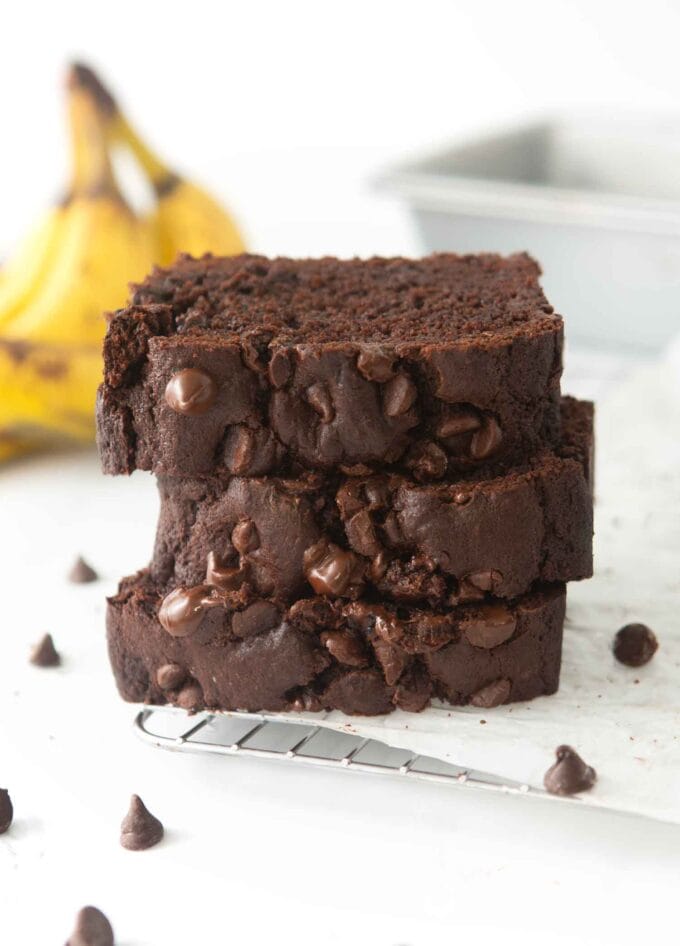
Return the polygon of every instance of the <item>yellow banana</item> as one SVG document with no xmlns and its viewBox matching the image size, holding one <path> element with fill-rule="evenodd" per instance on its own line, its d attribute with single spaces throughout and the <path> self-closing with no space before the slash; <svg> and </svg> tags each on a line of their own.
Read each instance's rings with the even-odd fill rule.
<svg viewBox="0 0 680 946">
<path fill-rule="evenodd" d="M 22 440 L 44 431 L 54 434 L 61 434 L 78 440 L 91 441 L 93 437 L 95 394 L 102 375 L 102 361 L 100 347 L 17 342 L 0 339 L 0 389 L 3 393 L 0 403 L 0 429 L 4 434 Z"/>
<path fill-rule="evenodd" d="M 58 248 L 49 271 L 41 282 L 40 290 L 2 329 L 2 335 L 10 339 L 77 344 L 99 344 L 106 328 L 102 312 L 120 307 L 126 299 L 128 282 L 145 276 L 158 254 L 154 231 L 149 223 L 137 217 L 127 205 L 116 184 L 109 160 L 106 138 L 100 117 L 90 96 L 77 87 L 71 89 L 70 96 L 76 165 L 80 165 L 75 192 L 64 211 Z"/>
<path fill-rule="evenodd" d="M 0 270 L 0 330 L 39 292 L 41 283 L 49 269 L 58 246 L 59 236 L 65 213 L 65 206 L 59 205 L 50 208 L 40 222 L 24 239 L 11 257 Z"/>
<path fill-rule="evenodd" d="M 36 449 L 36 444 L 31 441 L 12 434 L 0 432 L 0 462 L 4 463 L 18 458 Z"/>
<path fill-rule="evenodd" d="M 166 165 L 143 141 L 124 116 L 112 95 L 99 78 L 89 67 L 79 64 L 72 69 L 82 87 L 88 90 L 107 120 L 110 139 L 113 143 L 129 148 L 150 180 L 157 198 L 157 204 L 149 219 L 156 229 L 160 248 L 157 261 L 162 265 L 169 265 L 181 251 L 197 257 L 208 251 L 218 255 L 233 255 L 244 251 L 244 243 L 234 220 L 206 190 L 182 177 Z"/>
</svg>

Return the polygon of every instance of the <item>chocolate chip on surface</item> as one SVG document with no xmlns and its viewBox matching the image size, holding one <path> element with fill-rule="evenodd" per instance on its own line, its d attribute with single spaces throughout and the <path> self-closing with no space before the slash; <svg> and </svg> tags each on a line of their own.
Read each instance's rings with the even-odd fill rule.
<svg viewBox="0 0 680 946">
<path fill-rule="evenodd" d="M 357 368 L 361 375 L 367 380 L 382 383 L 389 381 L 393 377 L 394 371 L 393 367 L 395 359 L 394 356 L 387 353 L 376 347 L 367 347 L 360 350 L 357 360 Z"/>
<path fill-rule="evenodd" d="M 234 547 L 240 554 L 247 554 L 256 550 L 260 544 L 259 534 L 254 522 L 250 519 L 246 519 L 237 523 L 232 532 L 231 536 L 231 540 Z"/>
<path fill-rule="evenodd" d="M 187 675 L 185 670 L 179 665 L 175 663 L 167 663 L 158 668 L 156 672 L 156 681 L 159 687 L 163 690 L 175 690 L 180 688 L 184 682 Z"/>
<path fill-rule="evenodd" d="M 546 772 L 544 778 L 544 785 L 547 791 L 552 794 L 566 796 L 590 789 L 596 782 L 596 773 L 594 769 L 586 764 L 573 748 L 563 745 L 556 749 L 556 761 Z"/>
<path fill-rule="evenodd" d="M 317 382 L 309 387 L 306 391 L 306 399 L 315 412 L 320 416 L 322 423 L 327 424 L 334 420 L 335 412 L 330 394 L 326 385 L 321 382 Z"/>
<path fill-rule="evenodd" d="M 427 482 L 441 478 L 446 471 L 448 462 L 446 453 L 436 444 L 430 441 L 415 445 L 409 452 L 404 463 L 412 472 L 418 482 Z"/>
<path fill-rule="evenodd" d="M 447 410 L 442 416 L 437 424 L 436 433 L 437 437 L 444 440 L 464 434 L 476 431 L 481 427 L 481 421 L 478 413 L 475 409 L 461 406 Z"/>
<path fill-rule="evenodd" d="M 363 583 L 363 564 L 356 554 L 343 549 L 326 539 L 322 539 L 304 552 L 303 565 L 307 579 L 317 594 L 336 597 L 358 592 Z"/>
<path fill-rule="evenodd" d="M 68 580 L 73 583 L 87 583 L 96 581 L 99 577 L 97 573 L 80 555 L 75 561 L 68 574 Z"/>
<path fill-rule="evenodd" d="M 277 350 L 272 356 L 269 362 L 268 369 L 269 377 L 272 384 L 275 388 L 280 388 L 284 386 L 289 379 L 292 372 L 290 356 L 288 352 L 284 350 Z"/>
<path fill-rule="evenodd" d="M 655 634 L 648 626 L 638 623 L 634 623 L 623 626 L 616 634 L 613 645 L 613 652 L 616 659 L 625 666 L 636 667 L 643 666 L 651 660 L 658 648 L 658 641 Z"/>
<path fill-rule="evenodd" d="M 383 409 L 387 417 L 397 417 L 407 413 L 416 401 L 417 393 L 416 386 L 407 375 L 400 373 L 386 383 L 383 393 Z"/>
<path fill-rule="evenodd" d="M 165 388 L 164 398 L 167 404 L 174 412 L 189 416 L 198 416 L 207 412 L 215 402 L 217 394 L 217 386 L 211 377 L 205 372 L 197 368 L 186 368 L 172 375 Z"/>
<path fill-rule="evenodd" d="M 498 646 L 508 640 L 514 633 L 517 622 L 515 617 L 508 607 L 502 604 L 489 604 L 480 606 L 473 615 L 463 620 L 461 626 L 464 634 L 470 644 L 477 647 L 488 649 Z"/>
<path fill-rule="evenodd" d="M 6 833 L 12 824 L 13 816 L 13 805 L 8 790 L 0 788 L 0 834 Z"/>
<path fill-rule="evenodd" d="M 237 424 L 230 429 L 225 441 L 224 456 L 224 463 L 228 470 L 234 474 L 239 475 L 247 474 L 253 460 L 254 452 L 254 436 L 248 428 Z"/>
<path fill-rule="evenodd" d="M 211 551 L 208 555 L 205 581 L 206 585 L 211 586 L 222 592 L 237 591 L 245 581 L 247 572 L 247 566 L 241 567 L 233 567 L 224 564 L 216 553 Z"/>
<path fill-rule="evenodd" d="M 167 594 L 161 603 L 158 613 L 159 622 L 168 633 L 175 637 L 182 637 L 190 635 L 197 630 L 203 618 L 207 599 L 211 593 L 209 585 L 199 585 L 189 588 L 178 588 Z"/>
<path fill-rule="evenodd" d="M 359 639 L 351 634 L 341 631 L 329 631 L 321 634 L 321 641 L 329 652 L 338 662 L 349 666 L 360 667 L 368 665 L 368 659 L 365 647 Z"/>
<path fill-rule="evenodd" d="M 184 686 L 177 696 L 175 704 L 191 713 L 194 713 L 204 708 L 204 697 L 202 688 L 197 681 L 192 681 Z"/>
<path fill-rule="evenodd" d="M 476 691 L 470 698 L 469 702 L 473 706 L 480 708 L 491 708 L 496 707 L 506 702 L 510 694 L 511 688 L 511 682 L 506 679 L 498 679 Z"/>
<path fill-rule="evenodd" d="M 129 809 L 122 822 L 120 840 L 121 845 L 128 850 L 139 851 L 147 849 L 159 843 L 163 836 L 164 830 L 162 823 L 148 810 L 139 796 L 133 793 Z"/>
<path fill-rule="evenodd" d="M 109 921 L 102 911 L 93 906 L 86 906 L 80 910 L 76 918 L 74 929 L 65 946 L 114 946 L 114 937 L 113 930 Z"/>
<path fill-rule="evenodd" d="M 33 665 L 44 668 L 54 667 L 60 665 L 61 661 L 60 655 L 55 648 L 51 634 L 45 634 L 41 639 L 32 649 L 30 655 L 30 661 Z"/>
<path fill-rule="evenodd" d="M 475 460 L 483 460 L 489 458 L 497 451 L 502 441 L 502 431 L 497 421 L 491 416 L 486 416 L 483 421 L 481 428 L 473 434 L 470 446 L 470 455 Z"/>
</svg>

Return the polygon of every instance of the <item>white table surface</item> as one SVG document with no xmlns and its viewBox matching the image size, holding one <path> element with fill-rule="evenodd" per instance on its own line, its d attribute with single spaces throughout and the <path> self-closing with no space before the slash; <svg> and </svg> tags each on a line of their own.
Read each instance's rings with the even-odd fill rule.
<svg viewBox="0 0 680 946">
<path fill-rule="evenodd" d="M 449 941 L 514 944 L 621 944 L 670 940 L 664 932 L 676 919 L 680 829 L 654 822 L 452 788 L 291 767 L 281 763 L 170 754 L 140 743 L 132 733 L 133 707 L 120 703 L 107 667 L 103 631 L 104 596 L 113 592 L 118 578 L 144 564 L 150 553 L 157 506 L 153 481 L 146 475 L 115 479 L 101 477 L 93 451 L 44 456 L 0 469 L 2 612 L 0 712 L 0 785 L 10 788 L 17 816 L 10 833 L 0 839 L 0 942 L 16 946 L 64 943 L 76 909 L 89 902 L 102 907 L 114 923 L 119 946 L 186 946 L 190 944 L 336 944 L 402 946 Z M 240 176 L 254 245 L 268 252 L 389 252 L 413 249 L 405 223 L 393 207 L 362 194 L 358 182 L 371 160 L 346 155 L 344 184 L 334 190 L 335 209 L 318 210 L 314 198 L 327 175 L 297 156 L 287 156 L 287 191 L 277 197 L 272 186 L 255 187 L 260 166 Z M 150 852 L 130 853 L 118 847 L 118 827 L 131 792 L 138 792 L 166 826 L 166 840 Z M 65 659 L 62 669 L 40 670 L 27 664 L 28 646 L 49 629 Z M 64 577 L 73 557 L 82 552 L 103 575 L 96 585 L 71 586 Z M 596 376 L 587 369 L 576 386 L 599 393 Z M 310 197 L 304 207 L 292 195 L 303 182 Z M 606 370 L 613 375 L 622 368 L 614 358 Z"/>
</svg>

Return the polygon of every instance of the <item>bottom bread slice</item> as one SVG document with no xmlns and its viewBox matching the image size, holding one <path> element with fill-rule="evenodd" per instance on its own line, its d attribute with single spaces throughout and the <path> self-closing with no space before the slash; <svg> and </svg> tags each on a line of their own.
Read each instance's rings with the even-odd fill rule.
<svg viewBox="0 0 680 946">
<path fill-rule="evenodd" d="M 425 708 L 433 697 L 452 704 L 469 704 L 485 708 L 553 693 L 558 688 L 566 594 L 564 584 L 545 586 L 508 602 L 491 600 L 438 612 L 426 609 L 396 608 L 367 601 L 340 602 L 319 598 L 302 599 L 281 613 L 266 601 L 256 602 L 237 615 L 220 608 L 210 609 L 192 635 L 176 637 L 166 631 L 156 615 L 163 595 L 146 570 L 122 580 L 118 594 L 108 601 L 107 622 L 109 653 L 119 691 L 126 701 L 177 705 L 189 710 L 314 711 L 337 709 L 347 714 L 380 715 L 397 708 L 416 712 Z"/>
</svg>

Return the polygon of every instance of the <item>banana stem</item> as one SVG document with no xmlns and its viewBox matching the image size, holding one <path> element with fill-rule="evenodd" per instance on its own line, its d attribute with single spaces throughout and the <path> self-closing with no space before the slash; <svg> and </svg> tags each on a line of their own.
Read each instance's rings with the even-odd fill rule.
<svg viewBox="0 0 680 946">
<path fill-rule="evenodd" d="M 73 167 L 70 196 L 86 194 L 90 195 L 104 193 L 120 196 L 113 172 L 108 150 L 106 131 L 102 117 L 91 98 L 79 88 L 69 87 L 68 103 Z"/>
<path fill-rule="evenodd" d="M 70 83 L 88 94 L 99 112 L 102 120 L 106 123 L 109 140 L 117 144 L 123 144 L 129 148 L 149 178 L 154 189 L 159 196 L 165 193 L 178 182 L 179 177 L 142 139 L 123 114 L 112 94 L 99 77 L 90 67 L 80 63 L 72 65 L 70 76 Z"/>
</svg>

